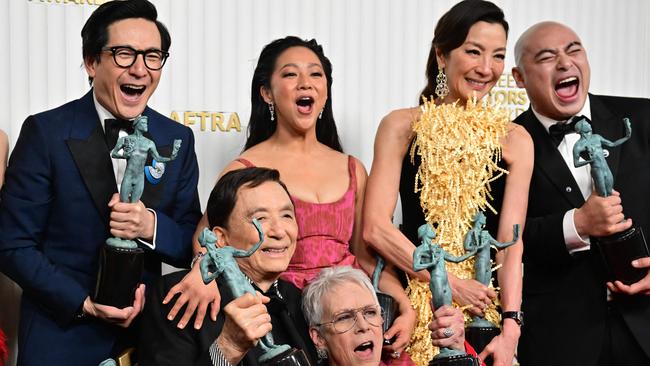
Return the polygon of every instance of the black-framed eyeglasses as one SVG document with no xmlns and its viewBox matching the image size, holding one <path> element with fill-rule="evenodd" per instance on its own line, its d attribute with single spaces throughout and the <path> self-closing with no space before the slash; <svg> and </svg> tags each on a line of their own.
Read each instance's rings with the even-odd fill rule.
<svg viewBox="0 0 650 366">
<path fill-rule="evenodd" d="M 356 323 L 358 318 L 357 313 L 363 316 L 364 320 L 373 326 L 378 327 L 382 326 L 384 320 L 383 317 L 383 311 L 379 305 L 372 305 L 350 310 L 344 311 L 334 315 L 332 321 L 316 324 L 316 326 L 332 325 L 333 329 L 338 333 L 344 333 L 353 328 Z"/>
<path fill-rule="evenodd" d="M 101 51 L 111 52 L 115 62 L 119 67 L 128 68 L 134 64 L 139 54 L 143 54 L 143 59 L 146 67 L 151 70 L 160 70 L 164 65 L 169 55 L 169 53 L 165 51 L 157 49 L 140 50 L 136 50 L 128 46 L 116 46 L 112 47 L 103 47 Z"/>
</svg>

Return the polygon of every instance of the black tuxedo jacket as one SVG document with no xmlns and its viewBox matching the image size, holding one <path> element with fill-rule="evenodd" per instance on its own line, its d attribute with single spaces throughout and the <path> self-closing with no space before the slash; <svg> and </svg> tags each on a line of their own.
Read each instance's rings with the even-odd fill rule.
<svg viewBox="0 0 650 366">
<path fill-rule="evenodd" d="M 212 366 L 209 354 L 209 348 L 221 332 L 225 319 L 223 309 L 219 312 L 216 322 L 211 320 L 208 313 L 202 326 L 198 331 L 193 328 L 195 314 L 183 330 L 176 328 L 181 314 L 173 321 L 166 320 L 167 315 L 176 301 L 176 297 L 166 305 L 162 304 L 162 300 L 173 286 L 182 280 L 188 271 L 180 271 L 163 276 L 156 287 L 148 290 L 146 304 L 142 317 L 140 339 L 138 349 L 140 365 L 173 366 L 193 365 Z M 271 298 L 271 302 L 266 305 L 270 315 L 273 328 L 272 333 L 276 344 L 286 344 L 305 351 L 312 365 L 317 365 L 316 349 L 309 336 L 307 324 L 303 316 L 300 290 L 288 282 L 278 280 L 278 290 L 284 301 L 277 301 L 273 287 L 265 294 Z M 243 366 L 257 366 L 258 348 L 252 348 L 239 364 Z M 232 300 L 224 288 L 221 292 L 221 310 Z M 184 307 L 180 313 L 184 312 Z"/>
<path fill-rule="evenodd" d="M 526 318 L 519 344 L 519 359 L 522 365 L 596 365 L 605 332 L 605 324 L 607 313 L 606 270 L 596 248 L 572 255 L 566 249 L 562 226 L 563 215 L 570 209 L 581 207 L 584 201 L 579 188 L 560 153 L 552 142 L 543 126 L 529 108 L 514 121 L 525 127 L 534 141 L 535 163 L 530 187 L 526 227 L 523 235 L 524 253 L 523 309 Z M 614 178 L 614 189 L 620 192 L 625 216 L 633 218 L 633 225 L 642 227 L 645 233 L 650 233 L 650 100 L 646 99 L 590 95 L 591 114 L 593 132 L 613 141 L 624 136 L 625 130 L 622 120 L 625 116 L 631 120 L 632 134 L 630 140 L 615 148 L 608 148 L 610 154 L 607 159 Z M 622 315 L 630 330 L 645 352 L 650 356 L 650 296 L 623 296 L 615 295 L 611 303 Z"/>
</svg>

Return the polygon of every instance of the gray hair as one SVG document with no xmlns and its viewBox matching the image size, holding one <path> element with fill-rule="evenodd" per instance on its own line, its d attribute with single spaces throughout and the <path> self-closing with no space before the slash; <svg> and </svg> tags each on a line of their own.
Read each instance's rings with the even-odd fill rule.
<svg viewBox="0 0 650 366">
<path fill-rule="evenodd" d="M 371 293 L 376 304 L 378 304 L 376 293 L 370 280 L 366 273 L 361 270 L 353 268 L 350 266 L 336 266 L 323 269 L 318 275 L 304 290 L 302 295 L 303 299 L 302 303 L 303 313 L 309 325 L 313 326 L 321 322 L 323 314 L 323 298 L 327 296 L 337 287 L 345 284 L 354 283 L 366 289 Z"/>
</svg>

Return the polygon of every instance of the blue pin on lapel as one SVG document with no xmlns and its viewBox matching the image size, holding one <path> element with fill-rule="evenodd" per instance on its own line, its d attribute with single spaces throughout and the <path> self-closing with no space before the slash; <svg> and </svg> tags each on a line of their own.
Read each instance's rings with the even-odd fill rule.
<svg viewBox="0 0 650 366">
<path fill-rule="evenodd" d="M 155 185 L 159 183 L 165 171 L 165 164 L 161 162 L 157 162 L 154 158 L 151 166 L 145 166 L 144 170 L 145 174 L 147 180 L 150 184 Z"/>
</svg>

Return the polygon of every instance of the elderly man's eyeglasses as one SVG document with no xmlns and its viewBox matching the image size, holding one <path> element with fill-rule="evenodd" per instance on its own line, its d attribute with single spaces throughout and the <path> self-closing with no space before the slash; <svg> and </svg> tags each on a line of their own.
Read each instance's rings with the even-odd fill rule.
<svg viewBox="0 0 650 366">
<path fill-rule="evenodd" d="M 381 308 L 377 305 L 374 305 L 346 311 L 335 314 L 332 321 L 316 324 L 316 326 L 332 325 L 332 326 L 337 333 L 344 333 L 353 328 L 356 323 L 358 318 L 357 313 L 363 316 L 364 320 L 373 326 L 378 327 L 382 326 L 383 322 L 383 313 Z"/>
<path fill-rule="evenodd" d="M 136 50 L 128 46 L 116 46 L 114 47 L 103 47 L 102 51 L 112 53 L 114 61 L 119 67 L 128 68 L 132 66 L 136 61 L 138 55 L 142 53 L 145 66 L 151 70 L 160 70 L 164 65 L 169 55 L 168 52 L 156 49 L 140 50 Z"/>
</svg>

